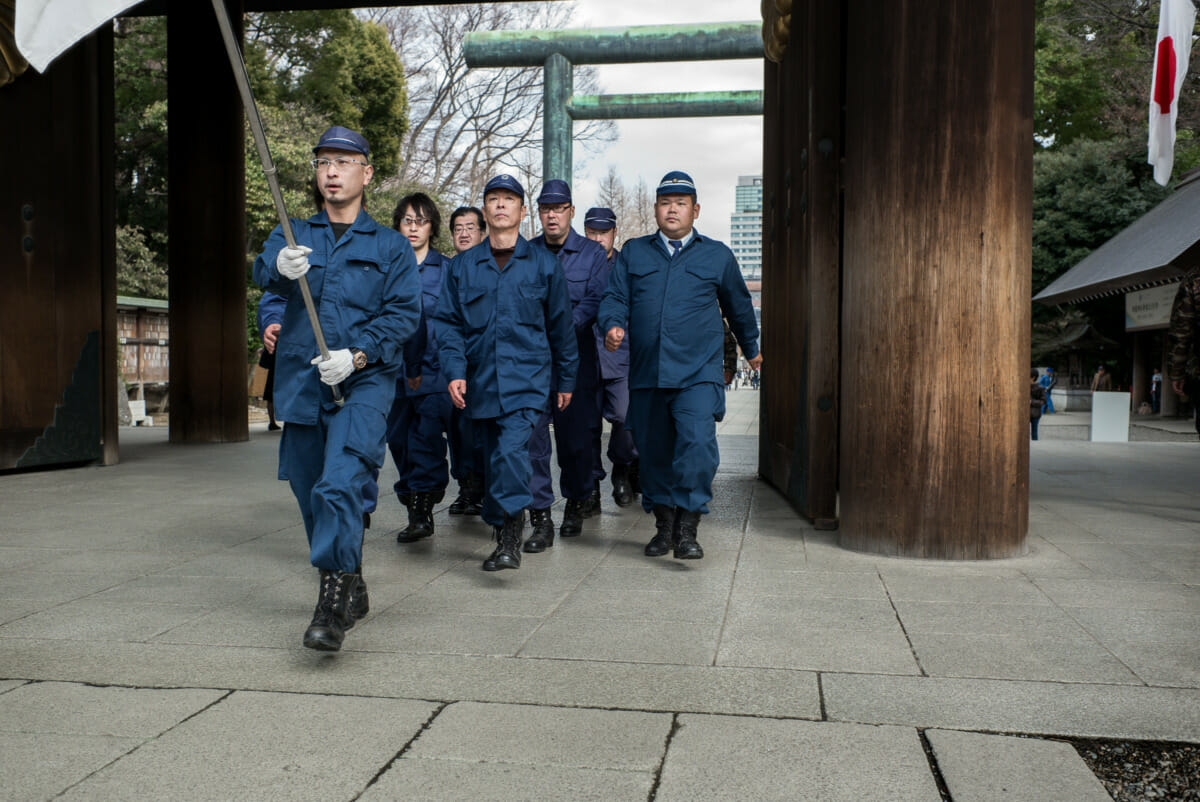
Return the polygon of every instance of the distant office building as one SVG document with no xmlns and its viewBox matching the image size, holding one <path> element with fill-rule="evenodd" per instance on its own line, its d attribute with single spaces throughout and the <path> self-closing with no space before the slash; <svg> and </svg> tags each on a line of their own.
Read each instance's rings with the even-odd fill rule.
<svg viewBox="0 0 1200 802">
<path fill-rule="evenodd" d="M 756 176 L 739 176 L 735 192 L 735 208 L 731 218 L 731 246 L 744 278 L 748 281 L 761 281 L 762 263 L 762 175 Z"/>
<path fill-rule="evenodd" d="M 731 217 L 731 246 L 752 297 L 757 318 L 761 316 L 762 242 L 762 175 L 739 176 L 735 192 L 735 209 Z"/>
</svg>

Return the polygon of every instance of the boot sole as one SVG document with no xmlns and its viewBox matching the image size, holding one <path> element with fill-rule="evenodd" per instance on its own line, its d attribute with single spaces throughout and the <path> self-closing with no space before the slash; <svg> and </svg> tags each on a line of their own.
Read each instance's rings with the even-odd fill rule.
<svg viewBox="0 0 1200 802">
<path fill-rule="evenodd" d="M 487 564 L 481 567 L 483 571 L 493 572 L 506 569 L 520 569 L 520 564 L 498 563 L 493 563 L 489 565 Z"/>
<path fill-rule="evenodd" d="M 528 541 L 523 547 L 523 552 L 528 553 L 541 553 L 553 546 L 552 542 L 543 545 L 535 544 L 531 545 Z"/>
<path fill-rule="evenodd" d="M 341 646 L 341 642 L 321 637 L 317 635 L 311 635 L 306 632 L 303 641 L 304 647 L 320 651 L 340 651 Z"/>
</svg>

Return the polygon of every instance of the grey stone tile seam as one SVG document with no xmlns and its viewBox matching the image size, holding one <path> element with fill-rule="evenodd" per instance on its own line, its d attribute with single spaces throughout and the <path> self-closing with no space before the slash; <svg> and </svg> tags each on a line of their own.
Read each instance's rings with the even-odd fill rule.
<svg viewBox="0 0 1200 802">
<path fill-rule="evenodd" d="M 415 742 L 431 727 L 436 718 L 452 703 L 446 702 L 440 704 L 429 716 L 418 731 L 402 746 L 392 758 L 383 765 L 358 793 L 351 798 L 351 802 L 358 800 L 390 770 L 410 749 Z"/>
<path fill-rule="evenodd" d="M 8 678 L 3 681 L 11 681 L 20 683 L 10 688 L 0 691 L 0 696 L 1 696 L 17 689 L 38 681 L 39 680 L 35 680 L 12 678 Z"/>
<path fill-rule="evenodd" d="M 1053 598 L 1038 582 L 1037 578 L 1028 575 L 1023 572 L 1019 572 L 1048 599 L 1053 607 L 1065 615 L 1085 632 L 1087 637 L 1140 681 L 1143 687 L 1171 687 L 1169 686 L 1152 686 L 1145 678 L 1118 656 L 1091 631 L 1084 623 L 1079 620 L 1065 607 Z"/>
<path fill-rule="evenodd" d="M 198 716 L 229 698 L 235 691 L 229 690 L 218 698 L 177 722 L 153 738 L 145 738 L 136 746 L 124 752 L 116 757 L 60 791 L 54 798 L 60 797 L 98 774 L 114 764 L 160 738 L 186 722 Z M 102 685 L 92 685 L 88 683 L 81 683 L 95 687 L 106 687 Z"/>
<path fill-rule="evenodd" d="M 925 728 L 917 728 L 917 734 L 928 763 L 931 774 L 943 802 L 954 802 L 931 744 L 928 740 Z"/>
<path fill-rule="evenodd" d="M 875 573 L 883 588 L 896 620 L 905 638 L 921 676 L 925 678 L 929 676 L 922 663 L 919 655 L 896 606 L 895 602 L 887 583 L 881 572 L 878 568 Z"/>
<path fill-rule="evenodd" d="M 666 737 L 661 757 L 654 771 L 652 784 L 647 796 L 647 802 L 655 802 L 662 779 L 662 775 L 667 757 L 675 736 L 680 728 L 679 713 L 675 712 L 672 716 L 671 726 Z"/>
<path fill-rule="evenodd" d="M 734 590 L 737 584 L 736 578 L 746 544 L 746 539 L 751 512 L 758 486 L 757 481 L 752 489 L 744 512 L 737 551 L 737 555 L 727 588 L 722 619 L 717 634 L 716 642 L 710 666 L 717 668 L 722 644 L 729 618 Z M 652 801 L 657 790 L 657 778 L 650 797 Z"/>
</svg>

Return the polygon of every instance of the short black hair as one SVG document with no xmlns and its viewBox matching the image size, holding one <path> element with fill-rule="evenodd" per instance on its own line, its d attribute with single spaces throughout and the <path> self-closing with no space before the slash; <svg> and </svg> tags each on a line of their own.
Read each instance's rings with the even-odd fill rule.
<svg viewBox="0 0 1200 802">
<path fill-rule="evenodd" d="M 431 232 L 430 239 L 436 239 L 440 233 L 441 216 L 437 206 L 429 196 L 422 192 L 414 192 L 403 197 L 398 201 L 393 214 L 393 228 L 399 230 L 406 210 L 410 208 L 427 219 L 431 222 Z"/>
<path fill-rule="evenodd" d="M 480 231 L 486 233 L 487 226 L 482 212 L 479 208 L 472 206 L 460 206 L 450 215 L 450 226 L 452 230 L 458 217 L 473 213 L 477 219 L 477 224 Z"/>
<path fill-rule="evenodd" d="M 1032 368 L 1030 374 L 1031 379 L 1039 379 L 1039 372 L 1036 368 Z"/>
</svg>

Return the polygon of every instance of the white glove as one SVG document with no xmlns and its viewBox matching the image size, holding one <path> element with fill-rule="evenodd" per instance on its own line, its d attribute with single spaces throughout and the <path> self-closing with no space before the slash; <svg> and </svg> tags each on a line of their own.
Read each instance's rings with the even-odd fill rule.
<svg viewBox="0 0 1200 802">
<path fill-rule="evenodd" d="M 328 360 L 323 360 L 319 355 L 310 362 L 318 367 L 321 381 L 330 386 L 338 385 L 354 371 L 353 357 L 349 349 L 342 349 L 331 351 Z"/>
<path fill-rule="evenodd" d="M 310 265 L 306 256 L 311 253 L 312 249 L 306 246 L 298 246 L 294 248 L 284 247 L 279 253 L 277 260 L 277 270 L 284 278 L 295 280 L 303 276 L 308 272 Z"/>
</svg>

